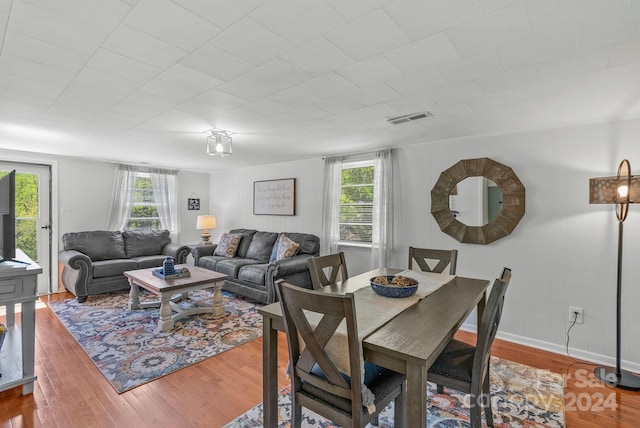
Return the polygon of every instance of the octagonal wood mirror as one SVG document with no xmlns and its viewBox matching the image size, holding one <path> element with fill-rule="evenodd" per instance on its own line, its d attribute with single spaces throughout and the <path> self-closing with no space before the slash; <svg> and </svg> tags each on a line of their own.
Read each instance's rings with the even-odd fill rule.
<svg viewBox="0 0 640 428">
<path fill-rule="evenodd" d="M 496 240 L 511 234 L 525 213 L 525 189 L 520 180 L 510 167 L 488 158 L 462 160 L 440 174 L 439 178 L 431 191 L 431 212 L 441 230 L 460 242 L 478 244 L 488 244 Z M 450 204 L 450 197 L 453 191 L 459 183 L 469 177 L 483 177 L 495 183 L 502 195 L 501 208 L 492 220 L 480 226 L 468 225 L 458 220 L 455 213 Z"/>
</svg>

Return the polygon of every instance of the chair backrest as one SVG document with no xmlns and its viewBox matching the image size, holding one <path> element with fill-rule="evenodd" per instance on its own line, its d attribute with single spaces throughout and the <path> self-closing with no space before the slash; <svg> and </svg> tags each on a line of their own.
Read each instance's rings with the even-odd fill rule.
<svg viewBox="0 0 640 428">
<path fill-rule="evenodd" d="M 498 329 L 501 317 L 505 296 L 511 277 L 511 269 L 505 267 L 502 272 L 501 277 L 495 280 L 484 310 L 478 331 L 476 347 L 473 364 L 473 379 L 481 383 L 484 378 L 489 367 L 489 362 L 491 347 Z"/>
<path fill-rule="evenodd" d="M 309 267 L 313 288 L 316 289 L 336 282 L 340 280 L 344 280 L 348 278 L 347 268 L 344 253 L 342 252 L 337 253 L 324 256 L 312 257 L 307 259 Z M 329 267 L 328 274 L 325 271 Z"/>
<path fill-rule="evenodd" d="M 422 271 L 427 272 L 442 273 L 449 265 L 449 274 L 453 275 L 456 273 L 457 257 L 458 253 L 457 250 L 444 250 L 434 249 L 416 248 L 409 246 L 409 257 L 408 268 L 412 270 L 414 261 Z M 426 260 L 437 260 L 436 264 L 432 269 Z"/>
<path fill-rule="evenodd" d="M 362 353 L 357 335 L 354 296 L 350 293 L 344 295 L 324 293 L 291 285 L 281 279 L 275 282 L 282 310 L 292 369 L 292 392 L 303 406 L 310 408 L 309 401 L 321 401 L 326 406 L 326 398 L 315 398 L 313 393 L 307 387 L 303 392 L 302 387 L 303 381 L 324 392 L 336 396 L 351 400 L 353 412 L 362 410 L 361 386 L 362 382 Z M 347 381 L 340 371 L 332 354 L 328 353 L 325 347 L 343 320 L 346 326 L 348 349 L 348 357 L 351 381 Z M 336 410 L 336 414 L 322 415 L 336 422 L 344 420 L 344 413 Z"/>
</svg>

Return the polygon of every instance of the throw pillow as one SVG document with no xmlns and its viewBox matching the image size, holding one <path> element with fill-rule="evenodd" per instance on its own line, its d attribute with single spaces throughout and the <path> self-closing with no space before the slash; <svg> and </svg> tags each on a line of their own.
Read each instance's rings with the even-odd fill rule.
<svg viewBox="0 0 640 428">
<path fill-rule="evenodd" d="M 242 234 L 237 234 L 223 233 L 217 246 L 214 251 L 214 255 L 218 256 L 222 256 L 230 258 L 235 256 L 238 247 L 242 238 Z"/>
<path fill-rule="evenodd" d="M 269 259 L 269 263 L 270 263 L 277 260 L 277 254 L 279 241 L 279 237 L 277 238 L 275 242 Z"/>
<path fill-rule="evenodd" d="M 296 255 L 299 249 L 300 244 L 293 241 L 286 236 L 287 235 L 282 234 L 278 240 L 278 248 L 276 260 L 279 260 L 292 257 Z"/>
</svg>

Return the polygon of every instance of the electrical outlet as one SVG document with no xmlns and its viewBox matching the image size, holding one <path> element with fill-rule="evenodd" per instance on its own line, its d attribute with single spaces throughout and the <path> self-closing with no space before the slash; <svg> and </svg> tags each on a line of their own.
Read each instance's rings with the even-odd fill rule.
<svg viewBox="0 0 640 428">
<path fill-rule="evenodd" d="M 583 324 L 584 322 L 584 310 L 583 308 L 573 307 L 569 307 L 569 321 L 572 323 L 575 317 L 575 323 L 578 324 Z M 576 315 L 577 312 L 577 317 Z"/>
</svg>

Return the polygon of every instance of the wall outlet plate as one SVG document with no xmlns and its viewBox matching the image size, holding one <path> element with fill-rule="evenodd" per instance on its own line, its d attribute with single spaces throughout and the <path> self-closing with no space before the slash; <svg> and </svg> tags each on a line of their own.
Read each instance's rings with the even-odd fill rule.
<svg viewBox="0 0 640 428">
<path fill-rule="evenodd" d="M 569 321 L 572 323 L 575 317 L 575 323 L 578 324 L 583 324 L 584 322 L 584 309 L 582 308 L 576 307 L 571 307 L 573 306 L 569 307 Z M 577 312 L 577 317 L 576 315 Z"/>
</svg>

